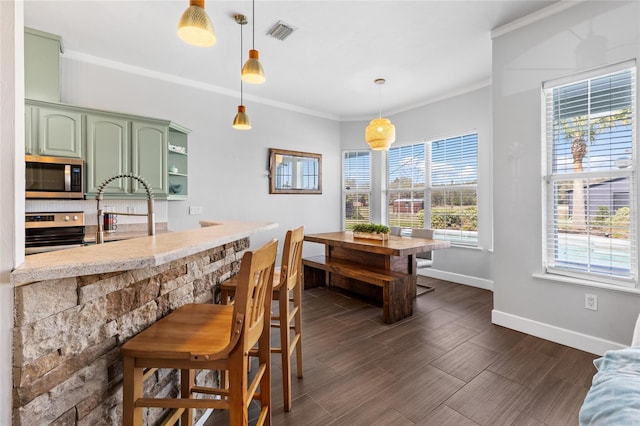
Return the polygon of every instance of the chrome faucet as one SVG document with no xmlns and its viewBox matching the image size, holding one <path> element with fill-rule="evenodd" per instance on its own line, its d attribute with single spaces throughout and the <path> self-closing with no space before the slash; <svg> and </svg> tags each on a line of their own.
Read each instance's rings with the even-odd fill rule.
<svg viewBox="0 0 640 426">
<path fill-rule="evenodd" d="M 103 191 L 108 184 L 113 181 L 120 178 L 125 178 L 134 179 L 140 182 L 144 187 L 146 191 L 148 199 L 148 209 L 146 214 L 140 213 L 109 212 L 117 215 L 140 216 L 147 216 L 148 228 L 148 235 L 155 235 L 155 219 L 153 199 L 153 193 L 151 188 L 147 182 L 142 178 L 131 173 L 126 174 L 119 174 L 111 177 L 102 182 L 98 188 L 98 192 L 96 196 L 97 204 L 97 216 L 98 228 L 96 238 L 96 244 L 104 244 L 104 227 L 103 223 L 104 219 L 104 214 L 101 205 Z"/>
</svg>

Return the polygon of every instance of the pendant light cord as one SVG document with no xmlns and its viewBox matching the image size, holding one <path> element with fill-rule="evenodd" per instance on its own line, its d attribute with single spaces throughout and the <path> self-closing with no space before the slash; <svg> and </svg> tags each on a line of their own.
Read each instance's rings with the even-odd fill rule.
<svg viewBox="0 0 640 426">
<path fill-rule="evenodd" d="M 379 118 L 381 118 L 381 89 L 382 85 L 380 84 L 378 85 L 379 89 Z"/>
<path fill-rule="evenodd" d="M 255 49 L 255 0 L 252 0 L 252 49 L 256 50 Z"/>
<path fill-rule="evenodd" d="M 241 36 L 241 46 L 240 53 L 241 51 L 240 60 L 240 69 L 242 75 L 243 61 L 242 57 L 243 47 L 243 26 L 244 25 L 240 24 Z M 243 83 L 242 78 L 240 79 L 241 83 L 241 105 L 243 105 Z"/>
</svg>

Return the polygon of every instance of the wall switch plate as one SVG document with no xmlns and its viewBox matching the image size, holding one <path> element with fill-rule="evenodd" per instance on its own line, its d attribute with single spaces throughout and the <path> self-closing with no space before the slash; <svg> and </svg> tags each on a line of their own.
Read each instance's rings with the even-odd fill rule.
<svg viewBox="0 0 640 426">
<path fill-rule="evenodd" d="M 596 311 L 598 310 L 597 305 L 597 296 L 592 294 L 585 294 L 585 309 Z"/>
<path fill-rule="evenodd" d="M 201 215 L 203 211 L 203 208 L 200 206 L 190 206 L 189 209 L 189 215 Z"/>
</svg>

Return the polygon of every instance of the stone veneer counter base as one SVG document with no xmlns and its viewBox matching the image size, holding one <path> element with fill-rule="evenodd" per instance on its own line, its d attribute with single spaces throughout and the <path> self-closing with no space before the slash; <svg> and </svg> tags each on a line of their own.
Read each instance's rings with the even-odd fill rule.
<svg viewBox="0 0 640 426">
<path fill-rule="evenodd" d="M 31 282 L 144 268 L 156 266 L 231 242 L 247 237 L 251 234 L 276 228 L 278 224 L 265 222 L 243 222 L 239 221 L 217 222 L 202 221 L 203 228 L 182 231 L 111 242 L 103 244 L 27 256 L 24 262 L 11 273 L 11 283 L 16 286 L 27 284 Z"/>
<path fill-rule="evenodd" d="M 221 282 L 238 273 L 242 256 L 250 246 L 249 235 L 275 228 L 277 224 L 256 222 L 228 222 L 218 223 L 202 221 L 202 228 L 29 256 L 11 275 L 14 291 L 13 366 L 13 426 L 51 425 L 74 425 L 79 426 L 116 425 L 122 423 L 122 369 L 121 344 L 179 307 L 189 303 L 215 303 Z M 179 392 L 179 370 L 159 369 L 150 373 L 145 383 L 145 395 L 153 397 L 175 397 Z M 150 409 L 144 411 L 144 424 L 156 425 L 169 414 L 167 409 Z M 200 369 L 196 376 L 196 385 L 211 386 L 219 382 L 216 372 Z M 203 410 L 196 410 L 196 420 L 203 415 Z"/>
</svg>

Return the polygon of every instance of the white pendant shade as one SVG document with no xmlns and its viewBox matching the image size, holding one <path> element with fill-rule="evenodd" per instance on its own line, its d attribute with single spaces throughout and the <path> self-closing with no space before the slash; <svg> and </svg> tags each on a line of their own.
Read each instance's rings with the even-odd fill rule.
<svg viewBox="0 0 640 426">
<path fill-rule="evenodd" d="M 244 130 L 248 130 L 252 128 L 249 118 L 245 111 L 245 106 L 239 104 L 238 111 L 234 119 L 233 124 L 233 129 Z"/>
<path fill-rule="evenodd" d="M 216 42 L 216 37 L 212 23 L 204 9 L 204 0 L 191 0 L 190 5 L 184 12 L 181 17 L 178 26 L 178 36 L 184 41 L 189 44 L 201 47 L 208 47 L 213 46 Z"/>
<path fill-rule="evenodd" d="M 391 144 L 395 142 L 395 127 L 387 118 L 377 118 L 372 120 L 365 130 L 365 139 L 372 150 L 388 150 Z"/>
</svg>

